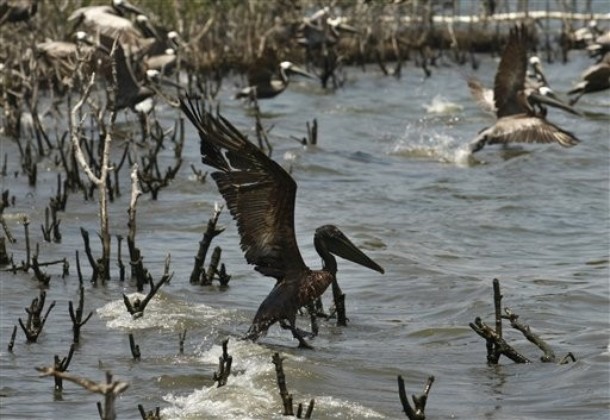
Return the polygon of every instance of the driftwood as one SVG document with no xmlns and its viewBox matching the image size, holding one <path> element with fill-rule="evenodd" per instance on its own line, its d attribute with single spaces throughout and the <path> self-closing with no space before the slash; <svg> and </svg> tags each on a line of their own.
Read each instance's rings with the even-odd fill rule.
<svg viewBox="0 0 610 420">
<path fill-rule="evenodd" d="M 150 301 L 162 286 L 170 281 L 173 276 L 173 272 L 169 274 L 169 267 L 171 259 L 169 254 L 166 258 L 165 263 L 164 274 L 156 285 L 151 277 L 149 281 L 150 290 L 146 297 L 142 300 L 136 299 L 132 302 L 124 293 L 123 296 L 124 303 L 129 313 L 135 318 L 142 316 L 145 308 Z"/>
<path fill-rule="evenodd" d="M 41 372 L 41 376 L 52 376 L 59 377 L 79 385 L 91 392 L 100 394 L 104 396 L 104 406 L 99 401 L 97 405 L 100 419 L 105 420 L 116 420 L 116 415 L 115 404 L 116 398 L 128 388 L 129 384 L 125 382 L 115 381 L 112 380 L 112 374 L 106 371 L 106 383 L 96 383 L 86 378 L 79 377 L 48 367 L 38 367 L 37 370 Z"/>
<path fill-rule="evenodd" d="M 102 243 L 102 256 L 98 265 L 97 269 L 93 269 L 96 276 L 95 282 L 98 276 L 104 281 L 109 279 L 110 241 L 108 214 L 108 191 L 107 186 L 108 172 L 113 169 L 109 166 L 110 148 L 112 140 L 110 133 L 112 131 L 100 126 L 100 131 L 105 131 L 106 135 L 102 138 L 103 144 L 102 159 L 100 165 L 100 175 L 98 176 L 94 173 L 85 157 L 80 144 L 80 135 L 82 128 L 82 121 L 78 123 L 77 116 L 88 97 L 95 82 L 96 74 L 93 72 L 80 99 L 72 109 L 70 121 L 70 127 L 72 143 L 76 160 L 91 182 L 95 185 L 98 190 L 98 199 L 100 215 L 100 235 Z M 116 114 L 113 110 L 110 117 L 111 127 L 113 126 Z"/>
<path fill-rule="evenodd" d="M 218 388 L 226 385 L 229 376 L 231 372 L 232 358 L 233 357 L 228 354 L 227 347 L 229 339 L 223 340 L 222 345 L 223 353 L 221 357 L 219 357 L 219 368 L 218 372 L 214 372 L 213 376 L 213 380 L 218 383 Z"/>
<path fill-rule="evenodd" d="M 81 285 L 79 288 L 79 300 L 78 305 L 74 311 L 74 306 L 72 301 L 69 301 L 69 312 L 70 316 L 73 326 L 72 328 L 73 332 L 73 343 L 78 345 L 80 338 L 80 331 L 83 325 L 90 319 L 93 314 L 93 310 L 83 319 L 84 293 L 84 287 Z"/>
<path fill-rule="evenodd" d="M 187 330 L 188 329 L 184 329 L 179 335 L 179 354 L 184 354 L 184 344 L 186 336 Z"/>
<path fill-rule="evenodd" d="M 75 344 L 71 344 L 68 356 L 60 359 L 58 355 L 54 355 L 54 369 L 59 372 L 66 372 L 68 368 L 75 350 Z M 63 380 L 61 376 L 54 376 L 55 384 L 55 390 L 59 391 L 63 390 Z"/>
<path fill-rule="evenodd" d="M 196 256 L 195 257 L 195 263 L 190 276 L 190 284 L 210 284 L 212 280 L 207 278 L 204 264 L 206 256 L 213 238 L 220 234 L 224 231 L 224 228 L 218 228 L 217 225 L 218 219 L 223 208 L 223 206 L 215 203 L 214 211 L 212 216 L 208 221 L 207 227 L 202 239 L 199 243 L 199 248 Z"/>
<path fill-rule="evenodd" d="M 423 394 L 419 396 L 413 395 L 412 396 L 414 406 L 412 408 L 407 397 L 404 381 L 401 375 L 398 375 L 398 379 L 399 397 L 405 413 L 410 420 L 425 420 L 425 408 L 429 392 L 434 381 L 434 376 L 429 376 L 428 380 L 424 388 Z"/>
<path fill-rule="evenodd" d="M 138 404 L 138 409 L 143 420 L 161 420 L 160 409 L 159 407 L 156 407 L 154 411 L 150 411 L 146 412 L 143 406 L 144 405 Z"/>
<path fill-rule="evenodd" d="M 294 416 L 293 401 L 293 396 L 288 391 L 285 376 L 283 369 L 283 357 L 282 359 L 277 351 L 272 358 L 272 362 L 274 363 L 276 372 L 278 386 L 284 407 L 283 415 L 288 416 Z M 303 405 L 301 402 L 297 409 L 297 418 L 311 418 L 311 417 L 315 403 L 315 399 L 311 399 L 307 409 L 303 415 Z"/>
<path fill-rule="evenodd" d="M 506 319 L 510 321 L 512 327 L 522 332 L 527 339 L 543 351 L 542 362 L 556 362 L 556 358 L 554 353 L 547 344 L 537 335 L 533 333 L 527 325 L 521 324 L 518 320 L 518 315 L 514 314 L 509 308 L 505 308 L 505 315 L 502 314 L 502 310 L 501 301 L 503 297 L 500 291 L 499 279 L 494 279 L 493 281 L 495 316 L 495 329 L 484 323 L 480 317 L 476 317 L 473 323 L 468 324 L 475 332 L 486 340 L 487 356 L 488 364 L 497 364 L 502 354 L 516 363 L 531 363 L 530 360 L 507 343 L 502 334 L 502 320 Z M 561 364 L 568 363 L 570 360 L 575 361 L 573 353 L 569 353 L 558 362 Z"/>
<path fill-rule="evenodd" d="M 15 325 L 12 332 L 10 341 L 9 342 L 8 346 L 8 350 L 11 354 L 13 351 L 13 349 L 17 331 L 18 330 L 16 325 Z"/>
<path fill-rule="evenodd" d="M 46 294 L 44 290 L 40 292 L 39 298 L 34 298 L 29 308 L 24 308 L 28 315 L 26 323 L 24 324 L 20 317 L 18 320 L 20 325 L 26 336 L 28 342 L 36 342 L 48 318 L 49 313 L 54 307 L 56 302 L 54 300 L 49 306 L 43 318 L 41 315 L 45 304 Z"/>
<path fill-rule="evenodd" d="M 132 333 L 130 333 L 129 336 L 130 349 L 133 357 L 136 361 L 141 359 L 141 354 L 139 345 L 136 344 L 135 341 L 134 337 Z"/>
</svg>

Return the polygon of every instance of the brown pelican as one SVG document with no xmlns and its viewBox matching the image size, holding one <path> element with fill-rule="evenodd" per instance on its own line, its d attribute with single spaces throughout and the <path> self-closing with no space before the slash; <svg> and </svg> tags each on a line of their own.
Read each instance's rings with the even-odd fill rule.
<svg viewBox="0 0 610 420">
<path fill-rule="evenodd" d="M 114 110 L 129 108 L 139 113 L 149 111 L 148 106 L 152 107 L 152 103 L 151 99 L 155 93 L 151 88 L 138 81 L 132 68 L 130 60 L 128 59 L 120 42 L 117 42 L 114 54 L 114 61 L 116 68 L 117 88 L 115 102 L 113 105 Z M 100 35 L 100 48 L 108 52 L 112 50 L 114 42 L 113 38 L 102 35 Z M 104 76 L 108 83 L 113 83 L 112 64 L 107 64 L 103 66 Z"/>
<path fill-rule="evenodd" d="M 23 22 L 27 21 L 37 13 L 38 5 L 39 0 L 0 0 L 0 25 L 6 22 L 12 23 L 19 22 Z"/>
<path fill-rule="evenodd" d="M 296 65 L 288 61 L 280 62 L 279 69 L 280 80 L 273 79 L 274 72 L 264 68 L 254 68 L 249 77 L 249 86 L 242 89 L 235 96 L 235 98 L 248 98 L 265 99 L 274 97 L 284 91 L 288 85 L 289 81 L 289 74 L 294 73 L 310 78 L 316 78 Z"/>
<path fill-rule="evenodd" d="M 341 17 L 332 18 L 330 15 L 330 7 L 324 7 L 308 17 L 304 17 L 301 24 L 298 29 L 299 36 L 297 38 L 297 43 L 309 49 L 318 49 L 325 45 L 327 46 L 336 44 L 339 40 L 341 33 L 358 33 L 357 29 L 346 23 L 347 18 Z"/>
<path fill-rule="evenodd" d="M 572 89 L 568 91 L 568 95 L 575 95 L 570 101 L 571 106 L 575 103 L 585 94 L 596 92 L 608 89 L 610 89 L 610 52 L 607 52 L 599 63 L 595 64 L 590 67 L 582 74 L 580 82 Z"/>
<path fill-rule="evenodd" d="M 64 87 L 71 87 L 74 80 L 75 73 L 77 69 L 79 60 L 83 60 L 93 64 L 94 56 L 96 49 L 92 44 L 85 32 L 79 31 L 74 35 L 75 42 L 63 41 L 47 41 L 36 44 L 36 51 L 37 57 L 41 58 L 41 64 L 46 67 L 52 70 L 52 79 L 55 87 L 62 93 Z"/>
<path fill-rule="evenodd" d="M 76 10 L 68 17 L 68 21 L 76 21 L 75 27 L 81 24 L 93 31 L 112 38 L 116 38 L 118 36 L 124 48 L 128 45 L 137 49 L 141 48 L 140 44 L 143 39 L 142 34 L 130 20 L 124 17 L 127 13 L 142 14 L 142 11 L 125 0 L 112 0 L 111 5 L 102 5 L 82 7 Z"/>
<path fill-rule="evenodd" d="M 503 52 L 494 82 L 494 98 L 497 120 L 493 126 L 483 129 L 469 146 L 473 154 L 488 144 L 505 144 L 514 142 L 537 143 L 558 143 L 565 147 L 575 146 L 579 141 L 573 134 L 547 121 L 543 116 L 536 112 L 528 99 L 532 94 L 528 94 L 526 87 L 527 53 L 526 45 L 527 35 L 526 28 L 522 25 L 511 29 L 508 42 Z M 549 104 L 549 99 L 543 96 L 534 94 L 536 101 Z"/>
<path fill-rule="evenodd" d="M 550 87 L 543 72 L 539 58 L 536 55 L 529 58 L 529 63 L 533 69 L 533 74 L 529 75 L 525 80 L 525 86 L 524 93 L 530 106 L 538 109 L 537 115 L 541 116 L 546 116 L 547 111 L 544 105 L 548 105 L 572 114 L 581 116 L 582 114 L 560 99 Z M 483 111 L 495 114 L 497 111 L 494 98 L 494 90 L 487 88 L 477 79 L 473 77 L 468 77 L 467 82 L 471 94 Z"/>
<path fill-rule="evenodd" d="M 246 338 L 254 340 L 265 334 L 270 326 L 277 322 L 284 328 L 289 329 L 302 347 L 310 347 L 295 324 L 297 311 L 321 296 L 331 283 L 336 282 L 337 264 L 334 254 L 382 273 L 385 271 L 361 251 L 335 226 L 327 225 L 317 228 L 314 238 L 314 245 L 323 262 L 322 270 L 312 270 L 305 265 L 296 241 L 294 226 L 294 210 L 297 185 L 292 177 L 279 165 L 254 145 L 228 121 L 220 115 L 215 116 L 190 100 L 181 97 L 181 109 L 198 131 L 201 141 L 200 145 L 203 163 L 217 169 L 212 175 L 233 217 L 236 221 L 241 239 L 241 247 L 248 263 L 255 265 L 255 269 L 264 275 L 276 278 L 277 283 L 258 309 Z"/>
</svg>

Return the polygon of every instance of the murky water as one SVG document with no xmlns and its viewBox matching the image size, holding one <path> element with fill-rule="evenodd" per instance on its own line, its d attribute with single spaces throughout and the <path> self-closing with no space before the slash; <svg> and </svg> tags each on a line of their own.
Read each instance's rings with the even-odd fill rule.
<svg viewBox="0 0 610 420">
<path fill-rule="evenodd" d="M 113 279 L 105 286 L 86 285 L 85 312 L 94 311 L 70 366 L 70 373 L 102 381 L 106 369 L 131 385 L 116 404 L 120 418 L 139 418 L 138 403 L 150 410 L 159 405 L 165 418 L 281 418 L 282 407 L 271 357 L 276 350 L 285 358 L 284 368 L 295 403 L 315 400 L 314 418 L 403 418 L 395 377 L 404 376 L 408 394 L 420 393 L 429 374 L 435 376 L 426 411 L 429 418 L 548 419 L 608 419 L 609 404 L 609 175 L 610 97 L 607 92 L 581 98 L 580 109 L 597 115 L 581 118 L 551 110 L 548 119 L 576 134 L 583 143 L 569 150 L 553 145 L 518 145 L 507 150 L 490 145 L 473 159 L 464 158 L 461 147 L 492 121 L 471 100 L 461 73 L 469 70 L 440 66 L 429 80 L 423 80 L 421 71 L 409 65 L 401 81 L 381 76 L 377 68 L 348 69 L 349 81 L 343 89 L 327 94 L 309 81 L 296 81 L 277 99 L 261 102 L 267 127 L 273 125 L 274 158 L 291 170 L 297 182 L 296 229 L 303 256 L 310 266 L 320 266 L 311 238 L 317 225 L 335 223 L 387 271 L 385 276 L 340 260 L 339 282 L 347 296 L 347 329 L 322 320 L 314 351 L 298 350 L 289 333 L 274 326 L 259 344 L 236 340 L 246 331 L 257 308 L 274 283 L 248 267 L 239 248 L 235 224 L 225 210 L 219 220 L 227 230 L 212 243 L 223 247 L 222 259 L 232 277 L 229 288 L 192 286 L 188 280 L 200 238 L 216 201 L 223 200 L 212 181 L 202 185 L 193 179 L 190 163 L 201 169 L 196 132 L 188 125 L 185 161 L 175 181 L 153 201 L 145 194 L 138 203 L 138 243 L 155 280 L 160 279 L 168 252 L 174 277 L 151 302 L 143 318 L 132 320 L 122 304 L 122 294 L 134 294 L 134 284 Z M 97 204 L 72 193 L 61 219 L 62 244 L 44 243 L 38 226 L 44 222 L 44 208 L 55 193 L 57 167 L 46 161 L 40 163 L 37 187 L 29 188 L 25 175 L 13 176 L 20 169 L 16 144 L 1 137 L 0 153 L 9 155 L 8 176 L 1 178 L 2 187 L 16 197 L 16 206 L 5 209 L 6 221 L 19 241 L 8 248 L 18 262 L 25 258 L 21 215 L 30 217 L 32 241 L 40 243 L 40 261 L 69 258 L 71 275 L 62 279 L 59 267 L 47 268 L 52 277 L 46 300 L 57 302 L 37 344 L 27 344 L 20 330 L 13 353 L 6 352 L 11 330 L 39 290 L 32 274 L 1 272 L 0 413 L 1 418 L 96 418 L 98 397 L 68 382 L 61 396 L 54 395 L 52 379 L 39 378 L 34 366 L 52 366 L 53 355 L 66 356 L 72 339 L 68 302 L 77 298 L 75 251 L 83 249 L 79 228 L 97 231 Z M 506 326 L 505 337 L 535 363 L 521 366 L 502 358 L 500 367 L 487 367 L 485 344 L 467 325 L 478 316 L 493 323 L 492 278 L 500 279 L 505 302 L 561 356 L 572 351 L 579 361 L 565 365 L 538 363 L 540 351 Z M 556 91 L 566 92 L 589 60 L 575 53 L 569 65 L 546 65 L 547 75 Z M 228 81 L 220 95 L 224 115 L 253 138 L 253 120 L 244 105 L 231 99 L 235 87 Z M 123 195 L 111 205 L 112 234 L 127 234 L 128 176 L 122 176 Z M 222 351 L 220 344 L 228 336 L 234 371 L 226 386 L 218 389 L 211 379 Z M 302 148 L 291 136 L 304 137 L 306 120 L 319 122 L 319 147 Z M 478 76 L 490 86 L 497 63 L 484 56 Z M 132 360 L 127 334 L 133 333 L 143 355 L 140 361 Z M 159 111 L 168 127 L 177 114 L 160 103 Z M 184 355 L 178 354 L 178 334 L 187 329 Z M 166 149 L 161 167 L 173 164 L 173 151 Z"/>
</svg>

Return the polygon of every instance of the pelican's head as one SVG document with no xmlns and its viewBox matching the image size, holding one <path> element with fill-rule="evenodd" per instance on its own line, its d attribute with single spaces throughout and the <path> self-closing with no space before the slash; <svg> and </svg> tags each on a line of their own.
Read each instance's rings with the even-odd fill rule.
<svg viewBox="0 0 610 420">
<path fill-rule="evenodd" d="M 305 70 L 291 62 L 287 61 L 284 61 L 280 63 L 280 71 L 286 75 L 290 73 L 292 73 L 300 75 L 308 78 L 315 79 L 316 77 L 309 73 Z"/>
<path fill-rule="evenodd" d="M 75 37 L 76 41 L 84 41 L 88 39 L 88 36 L 86 32 L 82 31 L 78 31 L 75 33 Z"/>
<path fill-rule="evenodd" d="M 538 89 L 538 91 L 539 93 L 544 96 L 550 96 L 554 95 L 554 92 L 547 86 L 543 86 Z"/>
<path fill-rule="evenodd" d="M 534 66 L 535 67 L 540 65 L 540 60 L 538 56 L 531 56 L 529 60 L 530 65 Z"/>
</svg>

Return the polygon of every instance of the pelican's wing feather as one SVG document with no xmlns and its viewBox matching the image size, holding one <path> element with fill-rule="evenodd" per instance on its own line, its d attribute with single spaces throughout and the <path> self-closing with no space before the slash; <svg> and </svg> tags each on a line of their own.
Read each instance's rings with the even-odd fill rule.
<svg viewBox="0 0 610 420">
<path fill-rule="evenodd" d="M 499 119 L 493 127 L 493 132 L 488 137 L 486 144 L 511 143 L 559 143 L 561 146 L 568 147 L 574 146 L 580 142 L 572 133 L 562 129 L 554 124 L 537 117 L 521 115 L 516 117 L 507 117 Z"/>
<path fill-rule="evenodd" d="M 518 92 L 524 89 L 527 66 L 527 31 L 523 25 L 518 25 L 510 30 L 508 42 L 503 52 L 494 82 L 494 100 L 498 118 L 505 116 L 518 114 L 523 112 L 523 107 L 519 102 L 517 96 Z"/>
<path fill-rule="evenodd" d="M 255 265 L 256 269 L 265 275 L 281 280 L 289 270 L 307 269 L 297 245 L 294 229 L 294 210 L 297 185 L 293 179 L 281 166 L 271 159 L 252 143 L 226 119 L 219 114 L 215 116 L 189 99 L 181 98 L 181 109 L 198 130 L 200 136 L 202 161 L 218 170 L 212 174 L 232 216 L 236 220 L 241 240 L 241 247 L 249 264 Z"/>
</svg>

